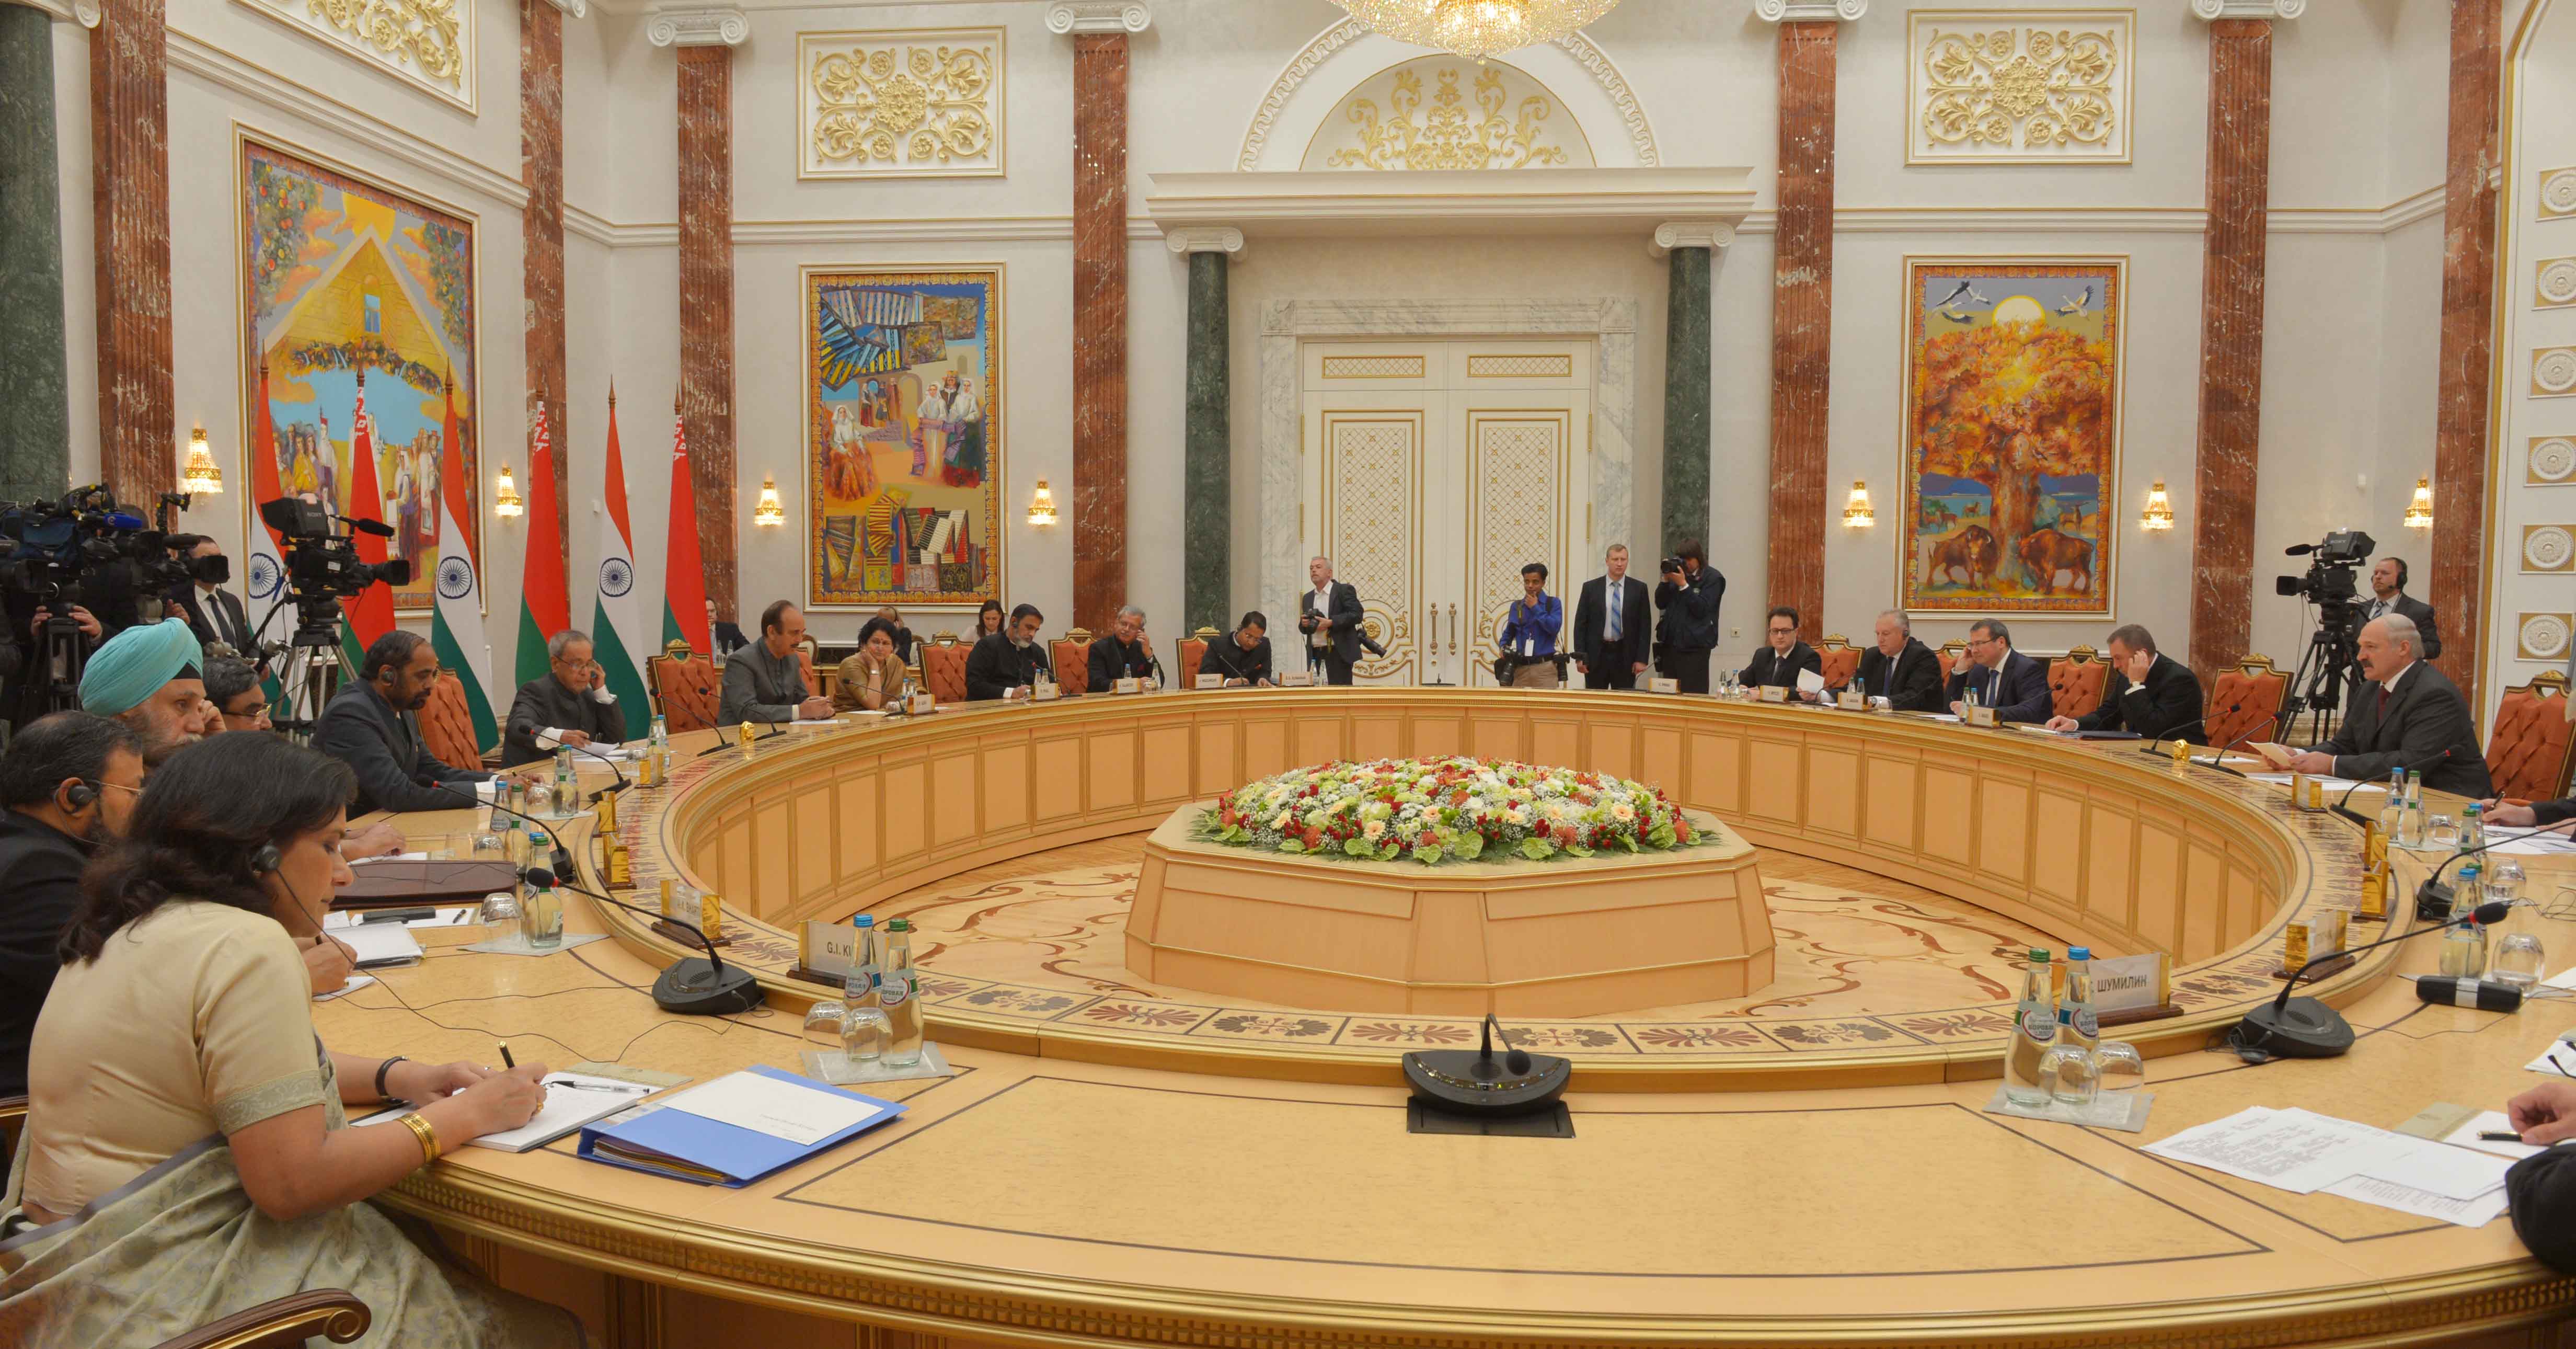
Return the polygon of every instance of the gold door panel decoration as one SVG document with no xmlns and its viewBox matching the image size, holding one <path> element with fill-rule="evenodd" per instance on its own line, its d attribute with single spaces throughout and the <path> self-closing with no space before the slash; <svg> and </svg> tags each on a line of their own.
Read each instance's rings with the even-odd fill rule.
<svg viewBox="0 0 2576 1349">
<path fill-rule="evenodd" d="M 1565 353 L 1475 353 L 1467 356 L 1467 376 L 1476 379 L 1539 378 L 1569 378 L 1574 375 L 1573 356 Z"/>
<path fill-rule="evenodd" d="M 1336 579 L 1353 585 L 1362 600 L 1365 632 L 1386 649 L 1382 657 L 1364 657 L 1356 668 L 1358 677 L 1393 683 L 1413 671 L 1421 658 L 1413 616 L 1421 600 L 1424 443 L 1428 413 L 1419 409 L 1327 412 L 1322 421 L 1323 469 L 1321 499 L 1322 552 L 1334 561 Z M 1291 620 L 1287 633 L 1302 639 Z"/>
<path fill-rule="evenodd" d="M 1911 12 L 1908 163 L 2130 162 L 2129 132 L 2134 15 L 2131 11 L 1923 11 Z"/>
<path fill-rule="evenodd" d="M 1322 377 L 1332 380 L 1361 379 L 1421 379 L 1427 377 L 1427 358 L 1419 356 L 1346 356 L 1327 355 L 1321 359 Z"/>
<path fill-rule="evenodd" d="M 1534 560 L 1548 566 L 1547 592 L 1562 599 L 1573 551 L 1570 545 L 1572 453 L 1575 413 L 1567 409 L 1470 409 L 1464 411 L 1468 600 L 1472 634 L 1462 683 L 1492 684 L 1491 670 L 1511 605 L 1523 595 L 1521 568 Z"/>
<path fill-rule="evenodd" d="M 1004 174 L 1004 29 L 998 28 L 799 33 L 799 178 L 998 176 Z"/>
<path fill-rule="evenodd" d="M 1578 123 L 1552 91 L 1526 71 L 1499 60 L 1476 64 L 1450 54 L 1407 61 L 1360 82 L 1317 130 L 1302 159 L 1303 170 L 1506 170 L 1596 166 L 1595 156 Z"/>
<path fill-rule="evenodd" d="M 475 0 L 236 0 L 246 6 L 360 58 L 473 113 L 475 109 L 474 55 L 477 37 Z"/>
</svg>

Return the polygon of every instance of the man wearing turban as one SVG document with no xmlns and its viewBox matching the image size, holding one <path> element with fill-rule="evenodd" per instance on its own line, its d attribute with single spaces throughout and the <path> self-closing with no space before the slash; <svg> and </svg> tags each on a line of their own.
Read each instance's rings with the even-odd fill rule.
<svg viewBox="0 0 2576 1349">
<path fill-rule="evenodd" d="M 200 669 L 203 648 L 183 620 L 175 619 L 127 628 L 105 642 L 88 660 L 78 689 L 83 710 L 124 723 L 143 738 L 145 763 L 156 764 L 182 746 L 201 738 L 206 697 Z"/>
</svg>

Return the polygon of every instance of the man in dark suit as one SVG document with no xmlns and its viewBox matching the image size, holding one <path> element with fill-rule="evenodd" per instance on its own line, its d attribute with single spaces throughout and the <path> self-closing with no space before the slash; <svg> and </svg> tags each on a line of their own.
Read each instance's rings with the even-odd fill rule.
<svg viewBox="0 0 2576 1349">
<path fill-rule="evenodd" d="M 2409 578 L 2408 564 L 2401 557 L 2381 557 L 2373 566 L 2370 579 L 2375 599 L 2359 607 L 2356 622 L 2365 623 L 2392 613 L 2405 616 L 2415 624 L 2422 637 L 2422 648 L 2419 658 L 2427 661 L 2438 660 L 2442 649 L 2437 627 L 2436 611 L 2429 603 L 2412 598 L 2403 592 Z"/>
<path fill-rule="evenodd" d="M 2203 692 L 2194 673 L 2180 663 L 2161 656 L 2150 633 L 2142 625 L 2130 624 L 2114 629 L 2107 643 L 2112 668 L 2101 705 L 2081 718 L 2051 717 L 2046 726 L 2053 731 L 2127 731 L 2155 740 L 2179 738 L 2192 743 L 2206 743 L 2202 724 Z"/>
<path fill-rule="evenodd" d="M 1318 556 L 1310 560 L 1309 573 L 1313 588 L 1300 596 L 1298 628 L 1305 638 L 1309 666 L 1319 663 L 1324 667 L 1327 684 L 1348 686 L 1353 682 L 1353 669 L 1360 659 L 1364 613 L 1353 586 L 1334 581 L 1331 560 Z"/>
<path fill-rule="evenodd" d="M 2425 787 L 2475 798 L 2492 796 L 2492 781 L 2478 742 L 2474 719 L 2457 685 L 2417 656 L 2421 636 L 2412 620 L 2394 612 L 2364 625 L 2357 644 L 2364 681 L 2351 697 L 2336 734 L 2328 741 L 2296 756 L 2292 766 L 2298 771 L 2357 780 L 2386 779 L 2395 768 L 2421 771 Z"/>
<path fill-rule="evenodd" d="M 505 726 L 502 762 L 505 768 L 548 758 L 559 744 L 579 747 L 614 746 L 625 740 L 624 712 L 604 688 L 604 670 L 593 660 L 594 644 L 587 634 L 570 628 L 548 639 L 549 673 L 519 687 Z"/>
<path fill-rule="evenodd" d="M 242 601 L 222 587 L 229 578 L 229 564 L 215 539 L 199 539 L 188 551 L 188 563 L 194 578 L 190 583 L 173 589 L 165 598 L 170 612 L 184 618 L 193 634 L 203 646 L 221 643 L 246 659 L 255 659 L 251 646 L 252 636 Z"/>
<path fill-rule="evenodd" d="M 0 910 L 0 1096 L 23 1095 L 27 1089 L 28 1051 L 34 1025 L 62 961 L 56 946 L 80 901 L 79 877 L 96 847 L 121 836 L 145 776 L 141 737 L 119 722 L 84 712 L 68 711 L 48 715 L 20 729 L 0 761 L 0 874 L 8 877 Z"/>
<path fill-rule="evenodd" d="M 2012 649 L 2007 626 L 2001 620 L 1985 619 L 1971 624 L 1967 646 L 1968 661 L 1954 672 L 1945 695 L 1954 714 L 1964 715 L 1966 693 L 1973 688 L 1982 705 L 1995 708 L 1998 722 L 2046 723 L 2054 711 L 2044 665 Z"/>
<path fill-rule="evenodd" d="M 1271 645 L 1266 636 L 1267 617 L 1259 611 L 1247 611 L 1232 634 L 1209 641 L 1197 671 L 1201 676 L 1216 675 L 1223 677 L 1225 687 L 1267 687 L 1273 682 Z"/>
<path fill-rule="evenodd" d="M 1625 544 L 1613 544 L 1605 554 L 1606 575 L 1587 581 L 1580 589 L 1573 627 L 1573 650 L 1587 689 L 1634 689 L 1639 675 L 1648 670 L 1652 647 L 1653 617 L 1650 592 L 1642 581 L 1628 575 L 1629 551 Z"/>
<path fill-rule="evenodd" d="M 1140 607 L 1131 604 L 1124 607 L 1116 614 L 1113 630 L 1089 643 L 1087 678 L 1088 692 L 1105 694 L 1113 691 L 1116 679 L 1125 678 L 1154 678 L 1157 664 L 1144 633 L 1146 615 Z"/>
<path fill-rule="evenodd" d="M 1049 670 L 1047 650 L 1036 639 L 1044 617 L 1034 605 L 1020 604 L 1013 609 L 1004 630 L 981 637 L 968 654 L 964 674 L 969 701 L 1014 701 L 1027 698 L 1041 675 Z"/>
<path fill-rule="evenodd" d="M 1798 637 L 1801 617 L 1793 606 L 1776 606 L 1767 615 L 1766 644 L 1740 673 L 1740 680 L 1748 688 L 1776 686 L 1790 689 L 1793 698 L 1798 697 L 1799 674 L 1806 673 L 1821 675 L 1821 655 Z"/>
<path fill-rule="evenodd" d="M 453 809 L 473 804 L 476 783 L 492 778 L 482 770 L 447 766 L 427 749 L 414 714 L 427 704 L 440 667 L 427 638 L 398 628 L 376 639 L 367 649 L 360 665 L 360 682 L 345 685 L 328 703 L 313 725 L 312 746 L 348 764 L 356 776 L 359 791 L 351 813 Z"/>
<path fill-rule="evenodd" d="M 1910 619 L 1900 610 L 1883 611 L 1875 622 L 1875 645 L 1863 653 L 1851 683 L 1827 691 L 1838 694 L 1845 688 L 1855 687 L 1871 698 L 1887 698 L 1889 710 L 1909 712 L 1938 712 L 1942 705 L 1942 687 L 1937 655 L 1910 635 Z"/>
</svg>

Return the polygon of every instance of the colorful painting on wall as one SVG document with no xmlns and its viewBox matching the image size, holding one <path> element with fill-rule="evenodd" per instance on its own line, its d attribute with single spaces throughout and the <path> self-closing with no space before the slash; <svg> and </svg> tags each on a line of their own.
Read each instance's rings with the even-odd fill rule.
<svg viewBox="0 0 2576 1349">
<path fill-rule="evenodd" d="M 352 509 L 354 445 L 368 446 L 380 497 L 374 514 L 395 530 L 386 555 L 411 561 L 413 581 L 394 593 L 398 610 L 427 610 L 433 604 L 442 427 L 452 397 L 467 481 L 479 483 L 475 325 L 476 237 L 473 219 L 246 135 L 239 138 L 245 402 L 258 398 L 263 364 L 280 483 L 288 493 L 312 494 L 343 515 Z"/>
<path fill-rule="evenodd" d="M 972 604 L 1000 596 L 1003 369 L 1000 349 L 1002 270 L 994 268 L 931 270 L 806 269 L 802 276 L 808 370 L 807 467 L 809 602 L 815 608 L 871 608 L 888 603 Z"/>
<path fill-rule="evenodd" d="M 2117 488 L 2125 259 L 2079 258 L 2025 262 L 1911 258 L 1907 259 L 1907 462 L 1901 605 L 1911 611 L 2013 614 L 2106 614 L 2111 610 L 2115 537 L 2104 510 Z"/>
</svg>

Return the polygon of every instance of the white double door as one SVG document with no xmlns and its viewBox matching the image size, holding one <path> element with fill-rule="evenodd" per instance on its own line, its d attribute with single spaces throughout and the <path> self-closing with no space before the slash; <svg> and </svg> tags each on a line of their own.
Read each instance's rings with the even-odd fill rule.
<svg viewBox="0 0 2576 1349">
<path fill-rule="evenodd" d="M 1508 607 L 1523 594 L 1521 568 L 1536 561 L 1549 568 L 1548 593 L 1559 596 L 1570 628 L 1573 588 L 1590 570 L 1591 343 L 1584 341 L 1311 342 L 1303 350 L 1304 531 L 1308 553 L 1326 555 L 1362 600 L 1368 634 L 1386 650 L 1364 659 L 1355 676 L 1361 684 L 1489 686 Z"/>
</svg>

